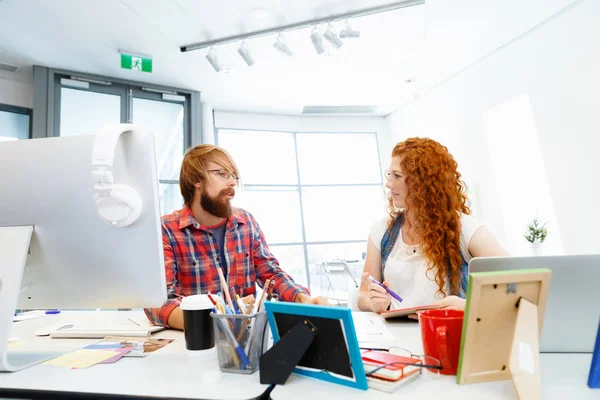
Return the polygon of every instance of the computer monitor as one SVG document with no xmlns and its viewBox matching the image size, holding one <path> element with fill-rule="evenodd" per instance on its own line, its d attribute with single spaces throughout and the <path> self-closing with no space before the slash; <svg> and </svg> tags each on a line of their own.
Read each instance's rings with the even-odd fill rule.
<svg viewBox="0 0 600 400">
<path fill-rule="evenodd" d="M 134 223 L 121 227 L 112 226 L 99 216 L 94 197 L 98 190 L 92 178 L 92 156 L 96 135 L 25 140 L 0 143 L 0 243 L 0 320 L 0 358 L 9 334 L 15 309 L 54 309 L 127 308 L 160 307 L 166 299 L 166 285 L 159 206 L 154 140 L 151 134 L 134 130 L 133 126 L 124 124 L 111 127 L 121 131 L 114 146 L 114 160 L 111 168 L 115 183 L 127 185 L 137 191 L 141 200 L 141 213 Z"/>
<path fill-rule="evenodd" d="M 469 264 L 469 272 L 483 272 L 546 268 L 552 270 L 552 282 L 550 287 L 540 345 L 540 352 L 550 353 L 559 352 L 575 353 L 579 352 L 586 353 L 593 352 L 595 336 L 598 328 L 598 321 L 600 317 L 600 292 L 596 286 L 600 280 L 600 255 L 567 255 L 565 256 L 516 257 L 489 257 L 473 258 Z"/>
</svg>

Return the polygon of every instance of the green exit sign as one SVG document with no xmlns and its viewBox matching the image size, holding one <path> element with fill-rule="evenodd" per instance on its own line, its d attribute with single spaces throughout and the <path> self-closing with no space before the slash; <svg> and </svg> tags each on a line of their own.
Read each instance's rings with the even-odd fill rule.
<svg viewBox="0 0 600 400">
<path fill-rule="evenodd" d="M 121 54 L 121 68 L 150 73 L 152 72 L 152 59 L 139 56 L 132 55 L 126 54 Z"/>
</svg>

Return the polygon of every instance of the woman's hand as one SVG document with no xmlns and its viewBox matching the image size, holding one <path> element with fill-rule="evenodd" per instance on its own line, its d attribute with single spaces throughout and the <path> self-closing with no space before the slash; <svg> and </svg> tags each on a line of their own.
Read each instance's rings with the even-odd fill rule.
<svg viewBox="0 0 600 400">
<path fill-rule="evenodd" d="M 441 300 L 435 302 L 432 304 L 439 306 L 440 309 L 444 309 L 465 310 L 466 300 L 457 296 L 451 295 L 453 296 L 448 296 Z"/>
<path fill-rule="evenodd" d="M 363 272 L 361 276 L 361 279 L 364 284 L 367 285 L 368 291 L 368 295 L 372 311 L 379 313 L 384 312 L 388 308 L 391 303 L 391 296 L 380 286 L 372 282 L 368 279 L 369 273 Z M 387 287 L 389 287 L 387 280 L 382 283 Z"/>
</svg>

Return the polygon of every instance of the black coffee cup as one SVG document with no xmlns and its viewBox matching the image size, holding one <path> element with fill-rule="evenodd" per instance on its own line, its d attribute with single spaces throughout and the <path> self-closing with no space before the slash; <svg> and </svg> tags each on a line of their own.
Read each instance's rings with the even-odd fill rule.
<svg viewBox="0 0 600 400">
<path fill-rule="evenodd" d="M 215 345 L 213 322 L 210 314 L 214 306 L 206 294 L 188 296 L 182 299 L 180 308 L 183 312 L 184 328 L 184 333 L 187 349 L 195 351 L 212 349 Z"/>
</svg>

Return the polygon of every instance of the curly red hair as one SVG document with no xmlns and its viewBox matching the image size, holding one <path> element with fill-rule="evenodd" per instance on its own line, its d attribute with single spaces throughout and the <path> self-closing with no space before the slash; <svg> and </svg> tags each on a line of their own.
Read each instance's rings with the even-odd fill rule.
<svg viewBox="0 0 600 400">
<path fill-rule="evenodd" d="M 399 157 L 407 188 L 406 208 L 402 210 L 395 209 L 390 196 L 390 228 L 399 213 L 409 211 L 414 218 L 410 223 L 422 239 L 422 250 L 429 263 L 428 271 L 437 266 L 438 270 L 434 280 L 439 286 L 438 292 L 447 295 L 444 278 L 449 277 L 451 293 L 460 293 L 461 267 L 462 260 L 460 249 L 460 234 L 461 230 L 460 213 L 470 214 L 465 191 L 465 185 L 457 169 L 458 165 L 446 147 L 429 138 L 409 138 L 395 146 L 392 152 L 392 157 Z"/>
</svg>

